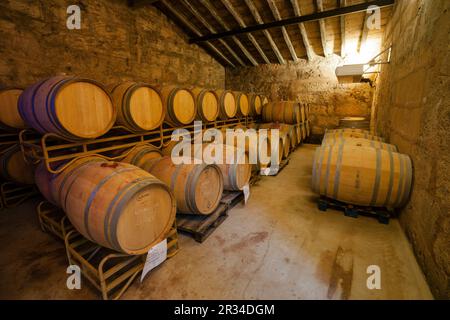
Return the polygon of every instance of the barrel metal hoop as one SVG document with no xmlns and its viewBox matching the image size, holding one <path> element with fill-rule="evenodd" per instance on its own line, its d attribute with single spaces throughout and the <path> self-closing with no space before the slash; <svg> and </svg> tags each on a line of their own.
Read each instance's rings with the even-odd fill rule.
<svg viewBox="0 0 450 320">
<path fill-rule="evenodd" d="M 313 163 L 312 176 L 312 186 L 313 190 L 317 192 L 316 187 L 315 189 L 316 180 L 315 182 L 316 176 L 316 165 L 318 156 L 320 149 L 320 147 L 317 147 L 315 151 Z"/>
<path fill-rule="evenodd" d="M 111 217 L 113 214 L 113 209 L 115 205 L 119 200 L 123 194 L 129 190 L 133 185 L 148 178 L 149 177 L 141 177 L 134 180 L 129 183 L 123 188 L 117 192 L 117 193 L 110 203 L 106 211 L 106 214 L 104 218 L 104 230 L 105 240 L 109 243 L 111 247 L 116 248 L 112 240 L 112 238 L 109 232 L 110 230 L 109 226 L 110 224 Z M 117 247 L 118 250 L 120 248 L 118 247 Z"/>
<path fill-rule="evenodd" d="M 126 90 L 124 94 L 121 98 L 122 100 L 121 99 L 120 109 L 126 123 L 135 130 L 141 130 L 137 124 L 134 120 L 130 112 L 130 108 L 127 107 L 130 105 L 131 96 L 140 86 L 136 83 L 131 83 L 129 87 Z"/>
<path fill-rule="evenodd" d="M 56 108 L 54 104 L 55 102 L 58 91 L 66 81 L 71 78 L 64 77 L 51 86 L 50 90 L 46 96 L 45 108 L 48 118 L 55 129 L 62 131 L 63 132 L 54 132 L 54 133 L 70 138 L 71 137 L 66 135 L 69 133 L 62 127 L 57 118 L 56 113 Z M 50 78 L 49 81 L 55 78 Z M 48 132 L 50 130 L 45 131 Z M 49 132 L 53 132 L 52 130 Z"/>
<path fill-rule="evenodd" d="M 187 178 L 186 180 L 185 191 L 186 203 L 193 213 L 200 212 L 195 201 L 195 193 L 196 189 L 195 187 L 199 178 L 200 175 L 207 166 L 205 163 L 199 165 L 195 165 L 193 170 L 189 173 Z"/>
<path fill-rule="evenodd" d="M 171 176 L 170 190 L 172 191 L 175 196 L 175 184 L 177 180 L 177 179 L 182 167 L 183 167 L 183 164 L 180 164 L 175 166 L 175 170 Z"/>
<path fill-rule="evenodd" d="M 400 176 L 397 189 L 397 195 L 396 199 L 394 203 L 394 207 L 398 207 L 399 204 L 402 199 L 401 194 L 402 194 L 402 190 L 403 182 L 405 174 L 405 170 L 403 160 L 403 158 L 401 154 L 397 153 L 398 159 L 399 157 L 400 171 Z"/>
<path fill-rule="evenodd" d="M 163 186 L 167 189 L 167 186 L 158 180 L 153 178 L 146 177 L 144 178 L 137 179 L 138 182 L 133 183 L 130 187 L 126 189 L 125 195 L 121 198 L 114 211 L 112 214 L 111 225 L 111 239 L 113 248 L 118 248 L 115 250 L 123 251 L 119 243 L 117 236 L 117 227 L 120 217 L 123 212 L 123 209 L 131 198 L 136 194 L 136 192 L 147 186 L 152 184 L 156 185 L 157 184 Z"/>
<path fill-rule="evenodd" d="M 324 185 L 324 194 L 326 198 L 327 196 L 328 187 L 329 181 L 329 177 L 330 165 L 332 156 L 332 152 L 334 147 L 332 144 L 329 149 L 326 171 Z M 339 151 L 340 149 L 342 145 L 340 145 L 339 147 Z M 336 169 L 337 171 L 337 167 L 336 165 Z"/>
<path fill-rule="evenodd" d="M 83 217 L 85 229 L 90 239 L 94 239 L 93 238 L 90 231 L 89 222 L 89 217 L 90 209 L 91 205 L 100 189 L 111 179 L 115 176 L 121 173 L 126 172 L 138 170 L 138 168 L 123 168 L 112 172 L 107 176 L 102 179 L 95 187 L 91 192 L 85 206 Z"/>
<path fill-rule="evenodd" d="M 318 177 L 316 181 L 317 183 L 316 191 L 317 190 L 320 195 L 321 191 L 320 188 L 322 176 L 322 167 L 325 150 L 328 147 L 322 147 L 321 149 L 319 162 L 318 171 Z"/>
<path fill-rule="evenodd" d="M 376 174 L 375 179 L 372 196 L 370 204 L 373 207 L 376 203 L 378 196 L 379 189 L 381 177 L 381 165 L 382 167 L 381 158 L 381 152 L 380 148 L 375 150 L 376 154 Z"/>
<path fill-rule="evenodd" d="M 336 170 L 335 175 L 333 195 L 334 199 L 337 199 L 339 187 L 340 177 L 341 166 L 343 154 L 344 144 L 341 144 L 339 147 L 338 154 L 338 158 L 336 164 Z"/>
<path fill-rule="evenodd" d="M 406 165 L 405 176 L 406 174 L 406 179 L 403 192 L 403 196 L 402 200 L 398 206 L 403 207 L 407 202 L 408 201 L 411 189 L 412 175 L 412 165 L 411 160 L 408 155 L 403 155 L 405 159 Z"/>
<path fill-rule="evenodd" d="M 31 108 L 31 114 L 33 118 L 33 124 L 37 126 L 39 128 L 34 128 L 41 133 L 45 133 L 46 131 L 42 125 L 40 123 L 36 115 L 35 106 L 35 99 L 37 92 L 44 82 L 45 82 L 49 79 L 45 79 L 32 86 L 32 95 L 30 100 L 31 104 L 30 106 Z M 24 119 L 26 119 L 27 118 L 24 113 Z M 21 110 L 21 108 L 18 109 Z"/>
<path fill-rule="evenodd" d="M 390 173 L 388 189 L 386 196 L 386 199 L 383 205 L 385 207 L 387 207 L 389 204 L 390 199 L 392 191 L 393 186 L 394 174 L 394 161 L 393 154 L 391 150 L 389 150 L 388 153 L 389 153 L 390 167 Z"/>
</svg>

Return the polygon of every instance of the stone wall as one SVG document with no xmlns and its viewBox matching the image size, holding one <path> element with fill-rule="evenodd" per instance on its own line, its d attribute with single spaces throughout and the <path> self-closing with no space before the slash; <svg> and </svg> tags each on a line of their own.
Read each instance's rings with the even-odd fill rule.
<svg viewBox="0 0 450 320">
<path fill-rule="evenodd" d="M 265 65 L 236 69 L 226 69 L 226 87 L 235 90 L 264 93 L 269 96 L 271 100 L 291 100 L 307 102 L 311 105 L 312 130 L 314 134 L 322 134 L 326 128 L 333 128 L 337 126 L 340 118 L 347 116 L 362 116 L 370 118 L 373 91 L 369 83 L 347 84 L 339 84 L 335 75 L 335 67 L 343 62 L 338 56 L 334 55 L 327 58 L 317 56 L 313 61 L 300 60 L 297 64 L 292 62 L 285 65 Z"/>
<path fill-rule="evenodd" d="M 188 44 L 185 34 L 158 10 L 150 5 L 134 9 L 127 7 L 127 0 L 79 0 L 70 2 L 57 0 L 5 0 L 0 2 L 0 87 L 26 86 L 42 78 L 60 73 L 81 75 L 92 78 L 107 84 L 123 80 L 133 80 L 159 84 L 166 84 L 170 83 L 218 88 L 223 88 L 225 84 L 225 72 L 223 67 L 200 47 Z M 78 4 L 81 8 L 81 30 L 68 30 L 66 26 L 67 7 L 72 4 Z"/>
<path fill-rule="evenodd" d="M 436 298 L 446 299 L 450 298 L 450 172 L 450 80 L 449 57 L 450 4 L 449 0 L 397 0 L 392 19 L 385 34 L 385 45 L 393 44 L 390 64 L 383 66 L 377 85 L 374 106 L 377 132 L 388 138 L 389 142 L 398 145 L 400 152 L 411 155 L 414 168 L 414 182 L 410 202 L 400 214 L 400 220 L 413 246 L 415 253 Z"/>
</svg>

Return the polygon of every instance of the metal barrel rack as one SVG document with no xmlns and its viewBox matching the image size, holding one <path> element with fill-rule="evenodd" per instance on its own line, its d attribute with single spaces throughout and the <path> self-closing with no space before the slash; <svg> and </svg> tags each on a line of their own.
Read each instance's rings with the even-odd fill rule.
<svg viewBox="0 0 450 320">
<path fill-rule="evenodd" d="M 98 155 L 112 161 L 119 161 L 124 158 L 127 154 L 111 155 L 112 153 L 129 149 L 139 144 L 146 143 L 152 144 L 159 148 L 163 147 L 163 142 L 171 139 L 172 132 L 177 129 L 186 129 L 191 135 L 194 131 L 194 124 L 189 125 L 182 127 L 170 127 L 163 124 L 157 130 L 140 133 L 134 133 L 123 127 L 119 126 L 114 127 L 105 135 L 96 139 L 77 141 L 70 141 L 50 133 L 40 136 L 34 131 L 29 129 L 21 131 L 19 135 L 20 144 L 24 155 L 27 161 L 31 163 L 36 163 L 40 161 L 44 161 L 48 171 L 52 173 L 58 173 L 62 171 L 74 161 L 80 157 L 91 155 Z M 254 122 L 253 118 L 247 117 L 242 118 L 236 118 L 208 123 L 202 125 L 202 130 L 213 128 L 224 128 L 240 124 L 247 125 Z M 64 165 L 58 165 L 64 161 Z"/>
<path fill-rule="evenodd" d="M 69 265 L 75 265 L 79 266 L 82 274 L 101 294 L 103 300 L 118 300 L 133 282 L 134 280 L 143 269 L 145 264 L 146 255 L 130 255 L 114 251 L 100 246 L 88 240 L 76 231 L 73 230 L 68 232 L 65 238 L 66 251 Z M 167 236 L 167 258 L 173 257 L 179 250 L 176 226 L 175 223 Z"/>
<path fill-rule="evenodd" d="M 8 208 L 17 206 L 21 204 L 30 198 L 39 194 L 35 186 L 36 185 L 28 185 L 18 184 L 14 182 L 7 181 L 0 184 L 0 196 L 2 204 L 0 208 Z"/>
</svg>

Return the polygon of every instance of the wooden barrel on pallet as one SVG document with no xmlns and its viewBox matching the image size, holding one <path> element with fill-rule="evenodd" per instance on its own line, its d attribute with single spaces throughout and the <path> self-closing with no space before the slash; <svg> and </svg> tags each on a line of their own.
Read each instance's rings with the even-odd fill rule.
<svg viewBox="0 0 450 320">
<path fill-rule="evenodd" d="M 270 130 L 276 129 L 280 131 L 280 136 L 287 135 L 287 140 L 285 136 L 283 139 L 287 142 L 290 142 L 288 146 L 283 145 L 285 150 L 287 146 L 291 149 L 294 149 L 297 145 L 297 140 L 298 142 L 295 126 L 282 123 L 264 123 L 260 125 L 260 128 L 267 129 L 272 129 Z"/>
<path fill-rule="evenodd" d="M 162 157 L 162 152 L 156 147 L 152 145 L 148 144 L 141 144 L 143 145 L 138 145 L 129 150 L 125 152 L 126 155 L 124 159 L 121 160 L 121 162 L 131 164 L 141 168 L 147 171 L 145 165 L 149 160 L 151 160 Z"/>
<path fill-rule="evenodd" d="M 4 179 L 4 180 L 16 182 L 22 184 L 34 184 L 34 169 L 31 165 L 26 162 L 24 158 L 21 150 L 19 146 L 13 146 L 8 149 L 3 151 L 0 155 L 0 177 Z"/>
<path fill-rule="evenodd" d="M 0 129 L 7 131 L 14 131 L 18 129 L 23 129 L 27 127 L 26 123 L 25 123 L 20 114 L 18 104 L 19 98 L 23 91 L 22 89 L 6 89 L 4 90 L 0 90 Z"/>
<path fill-rule="evenodd" d="M 117 124 L 122 125 L 132 131 L 136 132 L 149 131 L 158 128 L 163 122 L 165 115 L 165 108 L 163 107 L 162 98 L 159 92 L 153 87 L 147 84 L 131 82 L 124 82 L 111 87 L 111 93 L 117 112 Z"/>
<path fill-rule="evenodd" d="M 228 139 L 224 134 L 224 143 L 235 147 L 236 148 L 241 148 L 245 149 L 246 154 L 252 167 L 252 171 L 256 170 L 260 167 L 261 163 L 261 159 L 260 154 L 262 148 L 265 148 L 266 155 L 270 158 L 271 154 L 270 144 L 269 140 L 267 136 L 260 136 L 257 130 L 247 132 L 248 128 L 240 125 L 234 127 L 235 133 L 232 139 Z M 242 139 L 238 136 L 242 133 Z M 242 132 L 238 130 L 242 130 Z"/>
<path fill-rule="evenodd" d="M 143 168 L 169 186 L 176 200 L 177 206 L 177 212 L 188 214 L 209 215 L 219 206 L 223 190 L 223 179 L 222 174 L 218 166 L 209 164 L 189 164 L 186 162 L 194 162 L 189 158 L 173 158 L 176 163 L 180 162 L 181 164 L 174 164 L 171 157 L 164 157 L 148 161 Z M 181 163 L 183 161 L 187 163 Z"/>
<path fill-rule="evenodd" d="M 339 128 L 347 128 L 358 129 L 369 130 L 370 128 L 370 123 L 366 118 L 362 117 L 346 117 L 339 120 Z"/>
<path fill-rule="evenodd" d="M 261 98 L 261 96 L 257 94 L 249 94 L 249 100 L 250 110 L 249 114 L 253 117 L 257 117 L 261 115 L 262 111 L 262 106 L 263 106 Z"/>
<path fill-rule="evenodd" d="M 383 138 L 376 136 L 372 135 L 366 131 L 365 130 L 353 129 L 337 129 L 335 130 L 328 130 L 325 132 L 324 139 L 335 138 L 362 138 L 377 141 L 383 142 L 384 140 Z"/>
<path fill-rule="evenodd" d="M 323 146 L 316 149 L 313 165 L 312 180 L 313 190 L 322 195 L 343 202 L 357 205 L 396 208 L 405 205 L 409 197 L 412 181 L 412 165 L 409 156 L 402 154 L 369 147 L 361 147 L 342 144 L 338 145 Z"/>
<path fill-rule="evenodd" d="M 116 119 L 116 111 L 109 94 L 103 86 L 97 82 L 89 79 L 75 77 L 61 76 L 56 76 L 41 81 L 25 89 L 19 99 L 19 110 L 22 117 L 28 125 L 32 127 L 42 134 L 49 133 L 53 133 L 70 140 L 90 139 L 98 137 L 106 133 L 113 125 Z"/>
<path fill-rule="evenodd" d="M 280 102 L 272 102 L 265 105 L 262 110 L 262 117 L 264 122 L 277 122 L 289 124 L 296 124 L 301 122 L 300 108 L 300 104 L 296 102 L 289 102 L 284 101 Z"/>
<path fill-rule="evenodd" d="M 237 191 L 242 190 L 244 186 L 248 184 L 251 176 L 252 167 L 250 163 L 247 155 L 243 149 L 238 149 L 231 145 L 210 143 L 211 144 L 203 144 L 202 150 L 193 151 L 194 157 L 203 159 L 203 162 L 216 164 L 222 172 L 224 185 L 224 190 L 233 191 Z M 216 150 L 221 150 L 222 154 L 216 156 Z M 205 159 L 206 155 L 209 159 Z M 215 157 L 217 161 L 214 161 Z"/>
<path fill-rule="evenodd" d="M 219 118 L 223 120 L 227 120 L 227 119 L 235 117 L 237 113 L 237 106 L 236 99 L 232 91 L 226 90 L 216 90 L 216 94 L 218 95 L 219 99 Z"/>
<path fill-rule="evenodd" d="M 321 145 L 336 145 L 343 144 L 355 146 L 366 147 L 370 147 L 378 149 L 381 149 L 393 152 L 398 152 L 397 147 L 394 145 L 373 140 L 361 138 L 331 137 L 323 140 Z"/>
<path fill-rule="evenodd" d="M 61 190 L 62 207 L 74 227 L 84 236 L 94 242 L 111 249 L 129 254 L 144 254 L 153 246 L 164 239 L 172 226 L 175 218 L 176 209 L 175 200 L 168 187 L 162 182 L 150 174 L 141 169 L 125 163 L 99 161 L 85 163 L 74 170 Z"/>
<path fill-rule="evenodd" d="M 212 122 L 216 120 L 219 115 L 219 100 L 217 95 L 215 91 L 206 89 L 198 88 L 193 88 L 192 91 L 194 95 L 196 101 L 197 109 L 197 115 L 196 119 L 205 122 Z"/>
<path fill-rule="evenodd" d="M 160 91 L 163 99 L 163 104 L 166 108 L 165 121 L 169 124 L 174 127 L 187 125 L 193 122 L 197 114 L 197 107 L 195 97 L 193 93 L 189 89 L 176 86 L 163 86 Z"/>
<path fill-rule="evenodd" d="M 248 116 L 250 112 L 250 108 L 248 96 L 244 93 L 240 92 L 235 92 L 235 97 L 237 105 L 237 111 L 236 115 L 239 117 L 243 117 Z"/>
</svg>

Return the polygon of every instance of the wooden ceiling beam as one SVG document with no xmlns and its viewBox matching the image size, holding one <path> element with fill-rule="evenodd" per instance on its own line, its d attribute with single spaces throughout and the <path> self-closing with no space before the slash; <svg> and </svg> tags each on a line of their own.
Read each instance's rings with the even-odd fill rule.
<svg viewBox="0 0 450 320">
<path fill-rule="evenodd" d="M 190 0 L 181 0 L 182 2 L 195 17 L 207 28 L 209 32 L 214 33 L 218 32 L 206 21 L 206 20 L 198 11 L 189 1 Z M 235 52 L 227 43 L 224 39 L 218 39 L 220 42 L 229 52 L 234 58 L 241 66 L 245 66 L 246 65 L 242 60 Z"/>
<path fill-rule="evenodd" d="M 234 37 L 234 41 L 241 49 L 252 63 L 255 67 L 259 64 L 256 60 L 250 53 L 247 49 L 237 37 Z M 225 23 L 214 8 L 213 8 L 211 4 L 209 4 L 209 8 L 207 9 L 211 12 L 214 12 L 214 16 L 221 21 L 222 21 L 222 26 L 224 26 L 224 28 L 229 30 L 228 26 Z M 240 20 L 240 18 L 235 11 L 232 5 L 227 1 L 226 4 L 224 2 L 225 7 L 230 11 L 233 16 L 237 21 L 235 14 L 236 14 Z M 261 53 L 258 49 L 258 48 L 262 50 L 259 45 L 255 38 L 253 38 L 253 36 L 249 34 L 248 37 L 249 39 L 260 53 Z M 267 57 L 263 56 L 264 61 L 266 61 Z M 205 1 L 199 0 L 203 3 Z M 245 25 L 243 26 L 240 27 L 245 27 Z"/>
<path fill-rule="evenodd" d="M 202 34 L 185 16 L 181 14 L 171 5 L 165 0 L 161 0 L 157 2 L 161 4 L 170 11 L 175 17 L 187 27 L 195 34 L 201 38 Z M 236 67 L 236 66 L 213 45 L 209 42 L 206 42 L 206 46 L 210 48 L 214 53 L 226 62 L 229 66 Z"/>
<path fill-rule="evenodd" d="M 281 27 L 283 37 L 291 55 L 292 59 L 296 62 L 299 60 L 294 47 L 287 31 L 285 27 Z M 277 21 L 282 20 L 278 9 L 274 1 L 275 0 L 266 0 L 270 8 L 273 15 Z"/>
<path fill-rule="evenodd" d="M 360 51 L 365 47 L 369 31 L 369 29 L 367 25 L 367 22 L 371 14 L 370 12 L 366 10 L 365 16 L 364 18 L 362 30 L 360 39 L 358 47 L 358 52 L 362 52 Z"/>
<path fill-rule="evenodd" d="M 345 15 L 341 15 L 343 16 L 340 16 L 340 20 L 341 38 L 341 57 L 345 57 L 346 55 L 346 32 L 345 19 Z M 346 0 L 340 0 L 340 7 L 345 7 L 346 5 Z"/>
<path fill-rule="evenodd" d="M 320 29 L 321 41 L 323 49 L 324 55 L 326 57 L 330 55 L 331 54 L 328 47 L 327 40 L 327 33 L 325 21 L 324 19 L 319 19 L 319 25 Z M 316 0 L 316 1 L 318 12 L 323 12 L 323 1 L 321 0 Z"/>
<path fill-rule="evenodd" d="M 269 42 L 280 64 L 285 64 L 285 61 L 281 53 L 278 48 L 273 39 L 267 29 L 262 31 Z M 257 9 L 252 0 L 245 0 L 246 3 L 249 9 L 257 23 L 261 25 L 265 24 L 264 23 Z"/>
<path fill-rule="evenodd" d="M 307 15 L 300 16 L 267 23 L 262 23 L 244 28 L 237 29 L 223 32 L 190 39 L 190 43 L 197 43 L 231 36 L 240 34 L 244 34 L 252 32 L 261 31 L 279 27 L 302 23 L 302 22 L 315 21 L 322 19 L 334 17 L 359 12 L 367 11 L 367 7 L 374 5 L 380 7 L 392 6 L 395 2 L 395 0 L 370 0 L 370 1 L 349 6 L 336 8 L 337 9 L 328 10 Z M 244 0 L 248 2 L 252 0 Z"/>
<path fill-rule="evenodd" d="M 298 24 L 302 38 L 303 43 L 307 54 L 308 60 L 312 60 L 315 56 L 314 50 L 313 49 L 309 41 L 309 40 L 306 29 L 303 23 Z M 291 3 L 294 11 L 294 15 L 297 16 L 301 16 L 300 8 L 298 4 L 297 0 L 291 0 Z"/>
</svg>

